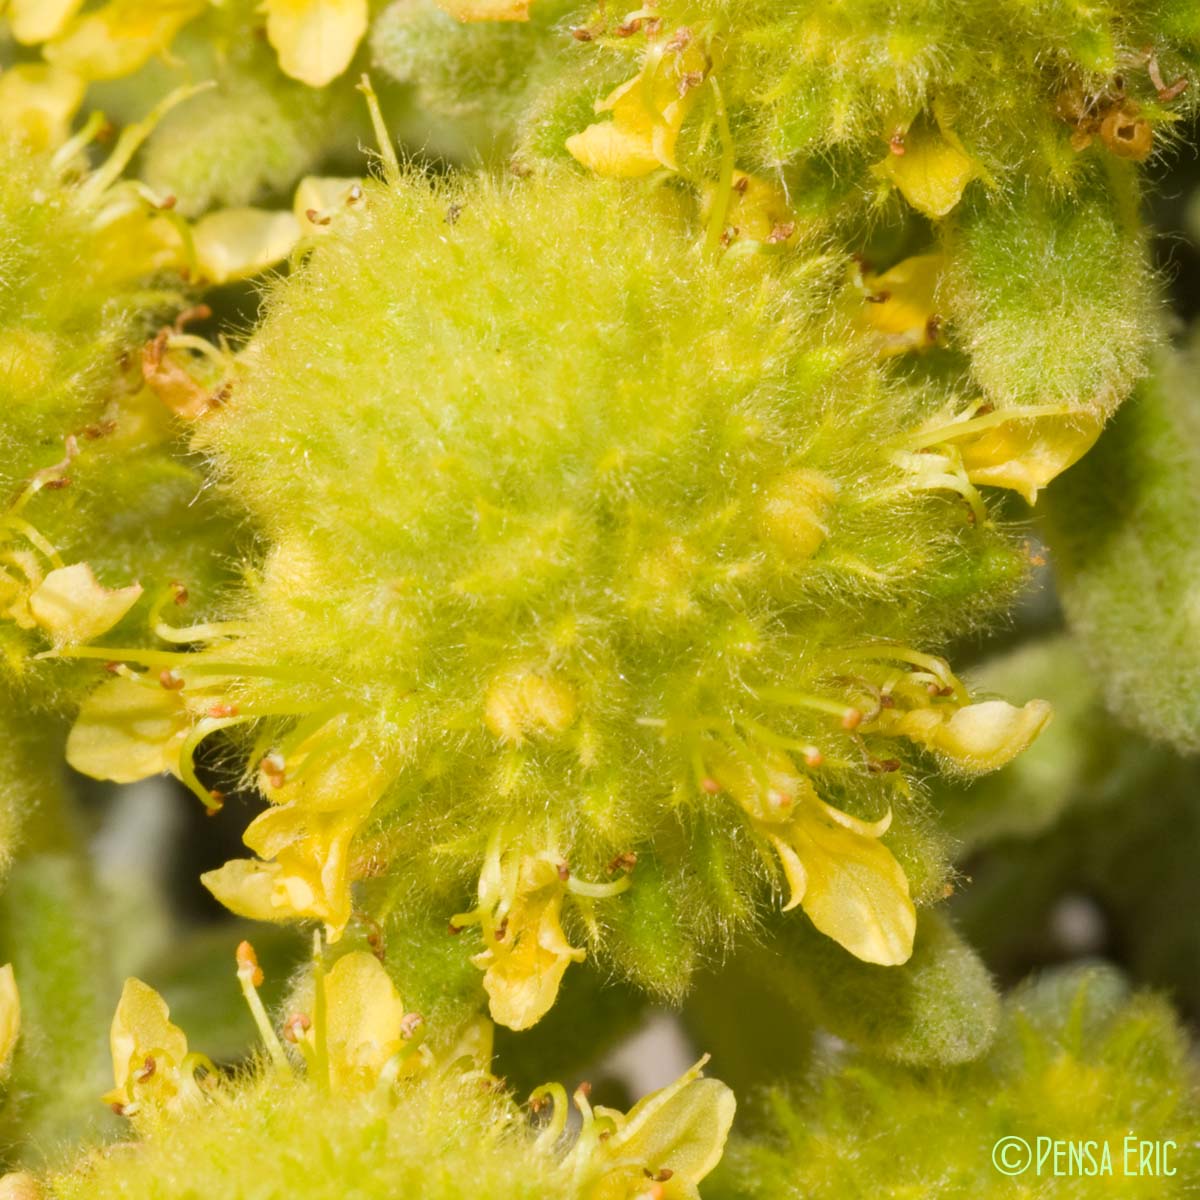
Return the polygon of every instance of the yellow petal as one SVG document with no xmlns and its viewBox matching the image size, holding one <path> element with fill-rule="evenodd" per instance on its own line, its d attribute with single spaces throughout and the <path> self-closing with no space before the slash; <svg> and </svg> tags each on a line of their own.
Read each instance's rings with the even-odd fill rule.
<svg viewBox="0 0 1200 1200">
<path fill-rule="evenodd" d="M 586 958 L 586 950 L 572 947 L 565 937 L 560 922 L 565 885 L 553 863 L 530 857 L 521 861 L 516 894 L 508 910 L 502 936 L 491 940 L 487 949 L 473 960 L 485 969 L 484 985 L 490 999 L 490 1012 L 494 1021 L 516 1031 L 531 1027 L 551 1008 L 568 965 Z"/>
<path fill-rule="evenodd" d="M 196 223 L 193 233 L 197 270 L 202 279 L 210 283 L 219 284 L 252 276 L 278 263 L 287 257 L 300 235 L 300 223 L 292 213 L 248 208 L 234 208 L 207 214 Z"/>
<path fill-rule="evenodd" d="M 103 1098 L 110 1104 L 150 1103 L 171 1105 L 179 1092 L 179 1069 L 188 1053 L 186 1035 L 169 1020 L 169 1010 L 164 1000 L 155 990 L 136 978 L 128 978 L 125 983 L 110 1029 L 110 1042 L 115 1088 Z"/>
<path fill-rule="evenodd" d="M 143 588 L 138 584 L 115 590 L 106 588 L 98 582 L 88 563 L 76 563 L 50 572 L 29 597 L 29 610 L 35 621 L 50 635 L 56 646 L 85 642 L 110 630 L 125 616 L 141 596 Z"/>
<path fill-rule="evenodd" d="M 177 773 L 180 749 L 192 724 L 192 717 L 177 692 L 150 686 L 119 676 L 102 684 L 85 699 L 68 737 L 67 760 L 74 769 L 93 778 L 129 783 L 166 771 Z"/>
<path fill-rule="evenodd" d="M 897 728 L 903 734 L 951 759 L 955 766 L 972 773 L 981 773 L 995 770 L 1009 762 L 1030 745 L 1052 718 L 1052 706 L 1044 700 L 1033 700 L 1018 708 L 999 699 L 959 707 L 948 717 L 943 710 L 917 710 L 901 715 Z"/>
<path fill-rule="evenodd" d="M 235 914 L 251 919 L 272 922 L 284 922 L 299 919 L 306 913 L 297 912 L 297 907 L 288 902 L 286 884 L 281 881 L 282 869 L 277 863 L 267 863 L 249 859 L 235 859 L 227 862 L 220 868 L 204 873 L 200 877 L 201 882 L 221 904 Z M 296 896 L 299 907 L 306 907 L 303 896 Z"/>
<path fill-rule="evenodd" d="M 566 139 L 565 147 L 575 159 L 598 175 L 609 178 L 638 178 L 657 170 L 663 165 L 655 154 L 650 130 L 618 125 L 614 119 L 589 125 L 581 132 Z"/>
<path fill-rule="evenodd" d="M 7 964 L 0 968 L 0 1080 L 7 1076 L 20 1031 L 21 1013 L 19 994 L 12 965 Z"/>
<path fill-rule="evenodd" d="M 675 1082 L 643 1098 L 623 1117 L 605 1110 L 596 1110 L 603 1115 L 614 1115 L 619 1128 L 598 1146 L 594 1162 L 604 1170 L 621 1172 L 632 1167 L 643 1189 L 647 1178 L 667 1171 L 681 1183 L 694 1187 L 719 1163 L 737 1106 L 733 1092 L 719 1080 L 703 1078 L 700 1073 L 707 1059 L 703 1059 Z M 598 1193 L 606 1192 L 602 1182 Z"/>
<path fill-rule="evenodd" d="M 349 65 L 367 28 L 368 20 L 368 0 L 265 0 L 268 40 L 277 53 L 280 66 L 284 73 L 312 87 L 323 87 L 344 72 Z"/>
<path fill-rule="evenodd" d="M 1098 439 L 1104 422 L 1094 414 L 1082 410 L 1070 414 L 1035 417 L 1017 417 L 957 442 L 970 482 L 1008 488 L 1017 492 L 1031 504 L 1035 503 L 1039 491 L 1086 453 Z"/>
<path fill-rule="evenodd" d="M 283 761 L 270 755 L 260 764 L 259 785 L 265 796 L 276 806 L 293 806 L 315 812 L 368 811 L 381 797 L 395 775 L 394 766 L 381 747 L 373 747 L 363 741 L 353 722 L 348 717 L 338 717 L 322 726 L 296 746 Z"/>
<path fill-rule="evenodd" d="M 73 73 L 48 64 L 28 63 L 12 67 L 0 75 L 0 135 L 19 141 L 33 151 L 53 150 L 65 141 L 70 131 L 71 121 L 82 102 L 86 88 L 85 82 Z"/>
<path fill-rule="evenodd" d="M 783 188 L 774 182 L 742 171 L 733 171 L 732 186 L 725 218 L 725 227 L 731 237 L 772 244 L 794 244 L 799 238 L 798 225 Z M 707 188 L 702 215 L 706 222 L 717 194 L 715 185 Z"/>
<path fill-rule="evenodd" d="M 528 21 L 532 0 L 436 0 L 441 9 L 462 22 L 493 21 Z"/>
<path fill-rule="evenodd" d="M 696 44 L 690 42 L 677 52 L 649 57 L 639 74 L 617 87 L 596 109 L 613 113 L 610 121 L 595 123 L 565 141 L 566 148 L 578 162 L 605 177 L 640 178 L 662 167 L 676 171 L 675 146 L 680 132 L 708 69 L 708 60 Z"/>
<path fill-rule="evenodd" d="M 360 195 L 362 190 L 360 180 L 352 178 L 308 176 L 301 180 L 295 191 L 293 199 L 293 214 L 300 225 L 302 233 L 306 236 L 324 232 L 329 228 L 332 220 Z"/>
<path fill-rule="evenodd" d="M 242 840 L 266 861 L 238 859 L 200 877 L 205 886 L 230 910 L 248 918 L 277 922 L 311 919 L 325 921 L 329 942 L 338 941 L 352 913 L 349 867 L 349 847 L 369 808 L 330 813 L 318 812 L 293 806 L 278 806 L 261 813 L 246 830 Z"/>
<path fill-rule="evenodd" d="M 205 0 L 111 0 L 107 4 L 84 15 L 70 24 L 62 34 L 46 44 L 43 53 L 47 60 L 91 80 L 105 80 L 125 77 L 140 69 L 149 59 L 169 47 L 181 27 L 207 8 Z"/>
<path fill-rule="evenodd" d="M 894 184 L 911 206 L 928 217 L 936 219 L 945 216 L 957 205 L 967 184 L 981 174 L 978 165 L 957 140 L 936 127 L 930 127 L 922 123 L 909 132 L 904 139 L 903 154 L 891 150 L 885 158 L 873 167 L 874 172 Z"/>
<path fill-rule="evenodd" d="M 333 1083 L 344 1091 L 366 1090 L 374 1086 L 383 1067 L 404 1046 L 403 1021 L 405 1013 L 401 998 L 386 970 L 372 953 L 352 952 L 338 960 L 324 981 L 326 1001 L 327 1041 Z"/>
<path fill-rule="evenodd" d="M 881 275 L 865 274 L 861 281 L 863 294 L 853 313 L 854 324 L 871 338 L 882 356 L 889 356 L 927 348 L 936 343 L 938 321 L 935 304 L 935 293 L 944 262 L 941 254 L 929 254 L 906 258 Z"/>
<path fill-rule="evenodd" d="M 469 1021 L 463 1028 L 451 1047 L 441 1058 L 447 1068 L 451 1068 L 462 1059 L 469 1059 L 473 1069 L 488 1071 L 492 1062 L 494 1046 L 494 1024 L 485 1017 L 478 1017 Z"/>
<path fill-rule="evenodd" d="M 771 834 L 793 892 L 788 909 L 800 903 L 815 927 L 863 961 L 884 965 L 898 965 L 910 958 L 917 920 L 906 877 L 890 850 L 870 834 L 847 826 L 855 820 L 824 805 L 819 808 L 805 805 L 785 834 Z"/>
<path fill-rule="evenodd" d="M 4 12 L 14 38 L 17 42 L 28 45 L 46 41 L 58 35 L 82 5 L 83 0 L 10 0 Z"/>
</svg>

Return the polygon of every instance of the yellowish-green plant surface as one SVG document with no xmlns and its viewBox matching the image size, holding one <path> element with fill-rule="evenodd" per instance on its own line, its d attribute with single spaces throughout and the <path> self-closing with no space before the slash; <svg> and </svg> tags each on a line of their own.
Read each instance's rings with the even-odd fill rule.
<svg viewBox="0 0 1200 1200">
<path fill-rule="evenodd" d="M 618 1200 L 898 1197 L 1180 1197 L 1200 1190 L 1200 1094 L 1188 1024 L 1200 1015 L 1200 792 L 1200 392 L 1189 320 L 1200 307 L 1200 275 L 1177 200 L 1196 184 L 1200 12 L 1193 0 L 655 0 L 631 11 L 561 0 L 0 0 L 0 963 L 0 1200 L 331 1200 L 343 1197 Z"/>
</svg>

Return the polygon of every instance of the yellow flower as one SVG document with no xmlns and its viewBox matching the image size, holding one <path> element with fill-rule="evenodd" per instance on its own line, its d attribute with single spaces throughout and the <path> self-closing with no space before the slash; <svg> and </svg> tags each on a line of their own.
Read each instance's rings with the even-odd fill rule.
<svg viewBox="0 0 1200 1200">
<path fill-rule="evenodd" d="M 267 17 L 267 38 L 277 54 L 280 67 L 284 73 L 314 88 L 323 87 L 343 73 L 351 62 L 368 25 L 368 0 L 263 0 Z"/>
<path fill-rule="evenodd" d="M 741 171 L 734 171 L 729 201 L 724 224 L 729 240 L 743 239 L 769 244 L 793 244 L 799 239 L 799 227 L 784 190 L 778 183 Z M 707 221 L 717 195 L 717 187 L 711 184 L 706 190 L 702 218 Z"/>
<path fill-rule="evenodd" d="M 20 142 L 33 151 L 53 150 L 63 143 L 69 134 L 71 121 L 83 100 L 86 84 L 77 75 L 49 64 L 26 63 L 14 66 L 0 74 L 0 136 Z"/>
<path fill-rule="evenodd" d="M 1016 491 L 1031 504 L 1035 503 L 1040 490 L 1077 461 L 1095 444 L 1103 426 L 1103 419 L 1083 408 L 1067 414 L 1022 416 L 1018 414 L 988 429 L 968 435 L 954 442 L 960 453 L 963 465 L 971 482 L 1007 488 Z"/>
<path fill-rule="evenodd" d="M 737 1106 L 734 1094 L 723 1082 L 701 1076 L 707 1056 L 672 1084 L 643 1098 L 626 1114 L 598 1106 L 593 1115 L 585 1112 L 586 1125 L 573 1152 L 577 1171 L 584 1172 L 592 1179 L 583 1192 L 588 1200 L 631 1200 L 652 1197 L 656 1200 L 690 1200 L 699 1196 L 697 1186 L 719 1163 Z"/>
<path fill-rule="evenodd" d="M 167 50 L 181 28 L 205 9 L 207 0 L 111 0 L 101 7 L 87 12 L 73 21 L 46 45 L 43 52 L 48 61 L 90 80 L 108 80 L 132 75 L 155 55 Z"/>
<path fill-rule="evenodd" d="M 303 235 L 308 236 L 325 232 L 331 225 L 338 213 L 362 201 L 363 191 L 360 180 L 352 178 L 308 176 L 301 180 L 296 189 L 293 199 L 293 214 Z"/>
<path fill-rule="evenodd" d="M 979 164 L 966 152 L 958 138 L 941 122 L 922 120 L 911 127 L 898 130 L 891 140 L 888 154 L 871 169 L 875 174 L 893 184 L 913 208 L 934 220 L 945 216 L 957 205 L 967 185 L 982 174 Z"/>
<path fill-rule="evenodd" d="M 0 1081 L 8 1075 L 20 1031 L 21 1015 L 20 998 L 12 965 L 7 964 L 0 968 Z"/>
<path fill-rule="evenodd" d="M 611 120 L 594 123 L 566 140 L 566 148 L 580 163 L 600 175 L 617 178 L 637 178 L 663 167 L 676 171 L 675 147 L 678 136 L 709 69 L 708 58 L 686 30 L 680 30 L 667 45 L 650 49 L 640 72 L 613 91 L 605 100 L 596 104 L 596 112 L 612 112 Z"/>
<path fill-rule="evenodd" d="M 246 830 L 243 841 L 263 859 L 235 859 L 201 876 L 201 881 L 231 912 L 253 919 L 277 923 L 309 919 L 324 921 L 330 942 L 339 940 L 352 914 L 349 847 L 367 814 L 357 809 L 323 813 L 292 805 L 271 808 L 259 815 Z"/>
<path fill-rule="evenodd" d="M 784 912 L 801 906 L 816 928 L 863 961 L 896 966 L 910 958 L 917 920 L 906 876 L 889 849 L 879 841 L 890 825 L 890 815 L 877 822 L 864 822 L 822 801 L 810 780 L 798 772 L 786 754 L 765 748 L 757 751 L 757 768 L 728 752 L 711 754 L 707 760 L 713 776 L 740 804 L 777 852 L 791 893 Z"/>
<path fill-rule="evenodd" d="M 351 719 L 341 715 L 325 723 L 285 754 L 270 753 L 260 763 L 259 786 L 273 805 L 253 820 L 242 839 L 263 861 L 238 858 L 202 876 L 203 883 L 231 911 L 250 918 L 276 922 L 311 919 L 324 921 L 330 941 L 339 939 L 352 913 L 349 846 L 394 776 L 392 761 L 356 739 Z"/>
<path fill-rule="evenodd" d="M 853 305 L 853 320 L 856 327 L 865 333 L 884 357 L 925 349 L 936 344 L 939 323 L 935 305 L 936 288 L 943 265 L 943 255 L 928 254 L 906 258 L 882 274 L 858 273 L 857 285 L 862 294 Z"/>
<path fill-rule="evenodd" d="M 204 215 L 192 229 L 196 270 L 202 280 L 215 285 L 253 276 L 285 259 L 301 235 L 301 223 L 292 212 L 265 210 L 247 207 L 222 210 Z"/>
<path fill-rule="evenodd" d="M 402 1000 L 386 970 L 373 954 L 359 951 L 341 957 L 321 982 L 324 995 L 325 1040 L 330 1082 L 337 1090 L 350 1093 L 367 1091 L 374 1087 L 386 1065 L 403 1050 L 411 1035 L 412 1021 L 407 1020 Z M 315 1029 L 316 1014 L 312 1015 L 305 1037 L 311 1048 L 316 1044 Z"/>
<path fill-rule="evenodd" d="M 86 642 L 112 629 L 129 611 L 141 596 L 143 588 L 138 584 L 115 590 L 100 585 L 88 563 L 77 563 L 50 571 L 39 586 L 31 592 L 28 602 L 29 612 L 36 624 L 48 633 L 56 646 Z"/>
<path fill-rule="evenodd" d="M 149 685 L 123 676 L 105 682 L 84 700 L 67 741 L 67 762 L 78 771 L 93 778 L 128 784 L 165 771 L 178 775 L 181 749 L 196 719 L 179 690 Z"/>
<path fill-rule="evenodd" d="M 169 1021 L 169 1010 L 164 1000 L 155 990 L 136 978 L 128 978 L 125 983 L 111 1026 L 110 1041 L 115 1087 L 103 1097 L 103 1101 L 128 1116 L 145 1108 L 175 1110 L 183 1103 L 185 1082 L 184 1066 L 188 1053 L 187 1039 L 182 1031 Z"/>
<path fill-rule="evenodd" d="M 46 41 L 59 34 L 82 5 L 83 0 L 9 0 L 3 11 L 15 40 L 20 43 L 30 45 Z"/>
<path fill-rule="evenodd" d="M 895 709 L 883 711 L 871 726 L 875 731 L 903 736 L 938 753 L 960 769 L 972 773 L 982 773 L 995 770 L 1009 762 L 1030 745 L 1050 721 L 1053 710 L 1045 700 L 1033 700 L 1018 708 L 999 699 L 964 705 L 917 708 L 905 711 Z"/>
<path fill-rule="evenodd" d="M 492 850 L 480 876 L 478 916 L 483 920 L 486 949 L 473 957 L 472 963 L 485 970 L 484 985 L 490 1000 L 490 1011 L 493 1021 L 517 1031 L 534 1025 L 551 1008 L 568 965 L 586 958 L 586 950 L 570 946 L 560 924 L 566 881 L 553 863 L 541 857 L 528 856 L 502 863 L 499 853 Z M 455 918 L 457 924 L 472 918 Z"/>
<path fill-rule="evenodd" d="M 532 0 L 437 0 L 438 6 L 450 15 L 463 22 L 490 21 L 528 21 Z"/>
</svg>

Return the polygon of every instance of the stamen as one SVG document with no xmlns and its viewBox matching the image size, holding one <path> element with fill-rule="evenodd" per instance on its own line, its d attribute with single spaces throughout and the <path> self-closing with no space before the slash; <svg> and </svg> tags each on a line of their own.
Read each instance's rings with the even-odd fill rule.
<svg viewBox="0 0 1200 1200">
<path fill-rule="evenodd" d="M 245 999 L 263 1042 L 277 1070 L 284 1075 L 292 1076 L 291 1065 L 270 1021 L 256 988 L 263 982 L 263 975 L 253 948 L 249 942 L 243 940 L 236 949 L 237 975 Z"/>
<path fill-rule="evenodd" d="M 388 131 L 381 107 L 368 74 L 364 73 L 357 87 L 365 96 L 374 132 L 384 167 L 384 176 L 387 183 L 394 185 L 401 179 L 401 171 L 395 148 Z"/>
</svg>

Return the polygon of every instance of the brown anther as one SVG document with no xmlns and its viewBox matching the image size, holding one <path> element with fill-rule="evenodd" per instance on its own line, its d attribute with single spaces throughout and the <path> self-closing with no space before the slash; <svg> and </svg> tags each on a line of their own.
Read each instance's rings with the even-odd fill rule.
<svg viewBox="0 0 1200 1200">
<path fill-rule="evenodd" d="M 111 1102 L 108 1107 L 115 1115 L 123 1117 L 126 1112 L 126 1106 L 119 1102 Z"/>
<path fill-rule="evenodd" d="M 212 309 L 206 304 L 198 304 L 182 311 L 176 318 L 174 324 L 174 329 L 177 334 L 182 333 L 189 323 L 206 320 L 212 316 Z M 162 330 L 158 336 L 163 337 Z"/>
<path fill-rule="evenodd" d="M 803 759 L 806 765 L 814 768 L 823 764 L 823 756 L 820 751 L 815 748 L 808 748 L 803 753 Z"/>
<path fill-rule="evenodd" d="M 904 132 L 897 132 L 892 134 L 889 140 L 889 149 L 891 154 L 898 156 L 902 156 L 906 153 L 905 136 Z"/>
<path fill-rule="evenodd" d="M 235 953 L 239 977 L 248 978 L 252 985 L 257 987 L 262 985 L 264 978 L 253 947 L 248 941 L 244 940 L 238 944 Z"/>
<path fill-rule="evenodd" d="M 456 926 L 452 921 L 448 925 L 448 932 L 453 936 L 459 936 L 463 931 L 464 927 L 460 926 Z"/>
<path fill-rule="evenodd" d="M 463 210 L 463 206 L 457 203 L 453 203 L 448 206 L 444 220 L 445 223 L 452 226 L 456 224 Z"/>
<path fill-rule="evenodd" d="M 233 717 L 238 715 L 238 709 L 236 705 L 223 702 L 218 702 L 210 706 L 207 711 L 209 717 L 220 719 Z"/>
<path fill-rule="evenodd" d="M 777 244 L 786 242 L 792 237 L 796 229 L 796 222 L 785 222 L 774 226 L 766 239 L 766 244 Z"/>
<path fill-rule="evenodd" d="M 173 669 L 163 669 L 159 675 L 159 682 L 162 687 L 169 691 L 176 691 L 182 689 L 185 685 L 185 680 Z"/>
<path fill-rule="evenodd" d="M 676 30 L 664 48 L 669 51 L 681 51 L 689 45 L 693 37 L 693 34 L 689 27 L 683 26 Z"/>
<path fill-rule="evenodd" d="M 868 294 L 864 298 L 867 303 L 880 304 L 887 302 L 891 297 L 891 293 L 885 290 Z"/>
<path fill-rule="evenodd" d="M 210 789 L 209 794 L 211 802 L 210 806 L 206 808 L 206 816 L 212 817 L 222 810 L 226 798 L 225 793 L 217 789 Z"/>
<path fill-rule="evenodd" d="M 495 940 L 502 941 L 506 937 L 509 921 L 509 919 L 506 915 L 498 924 L 495 928 L 494 933 Z"/>
<path fill-rule="evenodd" d="M 750 179 L 748 175 L 742 175 L 732 184 L 732 190 L 743 196 L 748 190 Z"/>
<path fill-rule="evenodd" d="M 925 337 L 928 342 L 933 343 L 937 341 L 942 327 L 943 320 L 941 316 L 937 314 L 933 314 L 927 319 L 925 329 Z"/>
<path fill-rule="evenodd" d="M 890 709 L 895 707 L 895 699 L 889 692 L 881 692 L 878 701 L 880 709 Z"/>
<path fill-rule="evenodd" d="M 609 875 L 615 874 L 619 869 L 631 874 L 636 865 L 638 858 L 636 851 L 625 851 L 615 856 L 608 864 L 606 870 Z"/>
<path fill-rule="evenodd" d="M 584 43 L 591 42 L 594 38 L 594 33 L 590 30 L 584 27 L 576 27 L 571 29 L 571 36 L 576 40 Z"/>
<path fill-rule="evenodd" d="M 641 30 L 643 23 L 642 18 L 636 18 L 617 27 L 615 31 L 616 35 L 620 37 L 628 37 L 637 33 Z"/>
<path fill-rule="evenodd" d="M 724 230 L 719 239 L 722 247 L 727 248 L 732 242 L 739 232 L 737 227 L 731 227 Z"/>
<path fill-rule="evenodd" d="M 47 480 L 43 485 L 44 489 L 49 490 L 59 490 L 70 486 L 70 477 L 64 475 Z"/>
<path fill-rule="evenodd" d="M 585 1098 L 589 1097 L 592 1091 L 592 1084 L 588 1081 L 583 1081 L 578 1086 L 576 1090 L 577 1093 Z"/>
<path fill-rule="evenodd" d="M 350 189 L 346 197 L 346 202 L 348 205 L 356 203 L 363 199 L 364 194 L 361 185 L 356 183 Z"/>
<path fill-rule="evenodd" d="M 294 1013 L 286 1018 L 283 1028 L 283 1037 L 292 1044 L 298 1044 L 303 1034 L 311 1028 L 311 1019 L 304 1013 Z"/>
<path fill-rule="evenodd" d="M 400 1032 L 403 1039 L 408 1040 L 412 1038 L 417 1031 L 424 1023 L 424 1018 L 418 1013 L 405 1013 L 400 1022 Z"/>
<path fill-rule="evenodd" d="M 566 861 L 562 861 L 555 865 L 558 877 L 562 882 L 568 882 L 571 873 L 569 865 Z"/>
<path fill-rule="evenodd" d="M 652 1178 L 657 1182 L 668 1182 L 674 1175 L 674 1171 L 669 1168 L 661 1168 Z"/>
<path fill-rule="evenodd" d="M 942 889 L 941 895 L 943 899 L 948 899 L 954 894 L 955 890 L 954 884 L 950 882 L 947 882 Z"/>
<path fill-rule="evenodd" d="M 233 390 L 233 381 L 225 381 L 208 396 L 208 405 L 210 409 L 221 407 L 229 398 L 232 394 Z"/>
<path fill-rule="evenodd" d="M 944 685 L 939 688 L 937 694 L 942 697 L 948 697 L 954 695 L 954 688 L 949 685 Z"/>
<path fill-rule="evenodd" d="M 319 209 L 310 208 L 305 211 L 305 218 L 312 224 L 320 226 L 328 226 L 331 222 L 332 218 L 328 215 L 322 216 Z"/>
<path fill-rule="evenodd" d="M 1165 85 L 1155 53 L 1151 47 L 1146 47 L 1143 52 L 1147 59 L 1147 68 L 1150 79 L 1160 101 L 1168 102 L 1178 97 L 1189 86 L 1186 77 L 1181 77 L 1172 85 Z"/>
<path fill-rule="evenodd" d="M 861 724 L 863 717 L 862 712 L 856 708 L 848 708 L 841 718 L 841 724 L 844 729 L 851 731 L 857 728 Z"/>
<path fill-rule="evenodd" d="M 158 203 L 156 207 L 160 211 L 169 211 L 175 209 L 177 202 L 177 197 L 173 194 L 169 194 Z"/>
<path fill-rule="evenodd" d="M 104 669 L 111 674 L 118 674 L 123 664 L 117 661 L 109 661 L 104 663 Z"/>
<path fill-rule="evenodd" d="M 113 420 L 106 420 L 93 424 L 89 425 L 82 431 L 84 436 L 90 440 L 96 440 L 109 435 L 116 431 L 118 427 L 117 421 Z"/>
<path fill-rule="evenodd" d="M 700 782 L 701 789 L 708 795 L 717 795 L 722 791 L 720 783 L 716 779 L 706 776 Z"/>
<path fill-rule="evenodd" d="M 680 97 L 686 96 L 688 92 L 701 86 L 705 79 L 705 71 L 691 71 L 680 76 L 677 86 L 677 92 Z"/>
<path fill-rule="evenodd" d="M 133 1079 L 137 1082 L 143 1082 L 153 1076 L 156 1070 L 156 1061 L 153 1056 L 147 1055 L 144 1061 L 143 1066 L 133 1073 Z"/>
<path fill-rule="evenodd" d="M 660 18 L 654 17 L 646 20 L 643 27 L 645 34 L 649 37 L 655 37 L 660 31 L 662 22 Z"/>
<path fill-rule="evenodd" d="M 878 774 L 891 773 L 900 769 L 901 765 L 900 760 L 894 759 L 872 760 L 868 762 L 868 771 L 873 774 Z"/>
</svg>

